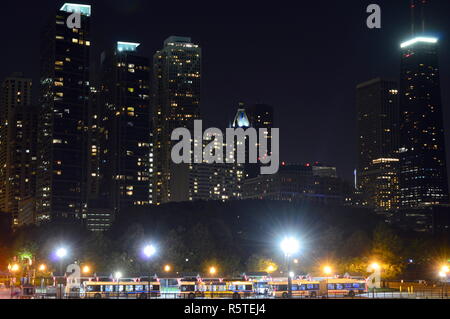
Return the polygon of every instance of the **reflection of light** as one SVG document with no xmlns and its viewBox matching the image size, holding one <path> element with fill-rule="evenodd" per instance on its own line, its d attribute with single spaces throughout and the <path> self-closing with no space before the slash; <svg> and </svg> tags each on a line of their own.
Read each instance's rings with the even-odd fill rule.
<svg viewBox="0 0 450 319">
<path fill-rule="evenodd" d="M 442 278 L 446 278 L 447 276 L 448 275 L 444 272 L 442 270 L 439 274 L 439 277 Z"/>
<path fill-rule="evenodd" d="M 420 42 L 425 43 L 431 43 L 433 44 L 438 42 L 438 40 L 437 38 L 425 37 L 417 37 L 413 39 L 412 39 L 401 44 L 401 48 L 405 48 L 409 46 L 413 45 Z"/>
<path fill-rule="evenodd" d="M 285 255 L 290 256 L 298 252 L 298 251 L 300 247 L 299 241 L 292 237 L 290 237 L 284 239 L 281 244 L 281 248 Z"/>
</svg>

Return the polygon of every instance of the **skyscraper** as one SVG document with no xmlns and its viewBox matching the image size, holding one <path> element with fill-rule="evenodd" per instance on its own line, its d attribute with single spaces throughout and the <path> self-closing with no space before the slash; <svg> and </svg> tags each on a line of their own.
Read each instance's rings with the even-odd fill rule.
<svg viewBox="0 0 450 319">
<path fill-rule="evenodd" d="M 358 138 L 358 156 L 357 185 L 359 190 L 363 195 L 365 205 L 380 211 L 388 211 L 398 207 L 398 177 L 397 172 L 399 132 L 398 84 L 394 81 L 377 78 L 370 81 L 357 85 L 357 106 L 358 120 L 357 124 Z"/>
<path fill-rule="evenodd" d="M 267 141 L 267 155 L 271 155 L 271 146 L 272 138 L 271 131 L 274 125 L 274 110 L 272 106 L 265 104 L 255 104 L 247 107 L 244 102 L 240 102 L 239 107 L 231 125 L 234 128 L 241 128 L 246 129 L 251 127 L 257 130 L 258 134 L 258 141 L 256 146 L 258 149 L 258 157 L 259 155 L 259 129 L 267 129 L 267 133 L 264 137 Z M 250 163 L 247 152 L 246 157 L 246 164 L 240 165 L 242 169 L 245 178 L 253 178 L 259 176 L 262 164 L 258 163 Z M 251 146 L 247 144 L 247 148 Z"/>
<path fill-rule="evenodd" d="M 150 94 L 150 62 L 148 58 L 139 55 L 137 51 L 140 44 L 128 42 L 117 42 L 116 46 L 102 54 L 101 63 L 101 76 L 99 118 L 104 131 L 99 147 L 91 150 L 100 153 L 100 197 L 109 199 L 113 206 L 114 211 L 118 213 L 125 208 L 136 206 L 145 206 L 152 203 L 152 187 L 151 174 L 153 170 L 153 155 L 151 151 Z"/>
<path fill-rule="evenodd" d="M 1 87 L 0 104 L 0 211 L 12 214 L 13 222 L 13 226 L 17 226 L 21 224 L 19 216 L 20 208 L 20 203 L 34 196 L 35 189 L 36 149 L 36 133 L 37 129 L 36 108 L 31 105 L 31 96 L 32 80 L 25 78 L 20 73 L 16 73 L 4 80 Z M 31 206 L 31 219 L 33 219 L 34 211 L 33 203 Z"/>
<path fill-rule="evenodd" d="M 56 217 L 73 218 L 82 218 L 86 207 L 88 114 L 90 82 L 89 69 L 90 47 L 90 21 L 91 9 L 90 5 L 72 4 L 66 3 L 50 18 L 42 33 L 41 44 L 40 108 L 39 113 L 37 189 L 37 222 L 48 220 Z M 74 12 L 81 12 L 81 28 L 69 28 L 66 23 L 67 19 Z"/>
<path fill-rule="evenodd" d="M 194 120 L 200 119 L 200 93 L 201 71 L 201 48 L 187 37 L 172 36 L 165 40 L 163 48 L 154 55 L 153 64 L 153 129 L 155 164 L 154 197 L 154 203 L 159 204 L 168 202 L 189 200 L 190 184 L 190 173 L 193 165 L 183 164 L 175 165 L 171 160 L 171 149 L 173 144 L 171 140 L 172 131 L 177 128 L 183 127 L 193 130 Z"/>
<path fill-rule="evenodd" d="M 401 44 L 400 106 L 401 112 L 400 143 L 400 185 L 401 193 L 400 198 L 402 208 L 409 208 L 417 207 L 424 205 L 448 203 L 448 187 L 446 157 L 439 70 L 438 51 L 438 38 L 415 35 L 413 38 Z"/>
</svg>

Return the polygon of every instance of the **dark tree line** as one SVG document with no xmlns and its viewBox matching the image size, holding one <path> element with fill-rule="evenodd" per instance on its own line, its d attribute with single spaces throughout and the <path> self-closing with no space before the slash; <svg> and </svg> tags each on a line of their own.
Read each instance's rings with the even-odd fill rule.
<svg viewBox="0 0 450 319">
<path fill-rule="evenodd" d="M 76 259 L 81 263 L 89 263 L 97 273 L 106 274 L 119 270 L 131 276 L 148 273 L 162 273 L 163 265 L 170 264 L 177 273 L 205 274 L 209 266 L 216 266 L 221 274 L 229 276 L 251 271 L 264 271 L 268 264 L 276 264 L 280 270 L 284 262 L 279 244 L 284 235 L 297 235 L 302 244 L 297 271 L 307 274 L 316 272 L 324 262 L 332 262 L 338 272 L 365 272 L 366 265 L 373 260 L 382 261 L 387 277 L 414 276 L 432 276 L 432 265 L 449 255 L 449 237 L 434 237 L 424 234 L 407 234 L 391 227 L 369 210 L 347 207 L 319 206 L 281 202 L 259 201 L 236 201 L 227 203 L 205 202 L 170 204 L 157 207 L 125 210 L 116 220 L 111 230 L 105 233 L 89 233 L 81 223 L 55 221 L 39 226 L 26 226 L 13 233 L 8 230 L 8 220 L 0 219 L 1 270 L 5 267 L 8 257 L 25 250 L 34 254 L 38 260 L 46 261 L 58 245 L 68 246 L 72 260 Z M 159 250 L 149 263 L 143 259 L 141 253 L 143 245 L 149 242 L 155 243 Z"/>
</svg>

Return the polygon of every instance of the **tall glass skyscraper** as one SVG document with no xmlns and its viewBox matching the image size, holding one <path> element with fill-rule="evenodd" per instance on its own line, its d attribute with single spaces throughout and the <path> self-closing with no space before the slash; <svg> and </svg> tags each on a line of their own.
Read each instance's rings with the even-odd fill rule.
<svg viewBox="0 0 450 319">
<path fill-rule="evenodd" d="M 154 55 L 153 64 L 153 131 L 155 162 L 154 188 L 155 204 L 177 201 L 188 201 L 191 197 L 189 193 L 191 189 L 190 175 L 191 165 L 183 164 L 175 165 L 171 160 L 171 149 L 173 144 L 171 140 L 172 131 L 177 128 L 183 127 L 193 130 L 194 120 L 200 119 L 200 94 L 201 72 L 201 48 L 187 37 L 172 36 L 165 40 L 163 48 Z"/>
<path fill-rule="evenodd" d="M 40 106 L 39 115 L 37 187 L 36 193 L 37 201 L 37 216 L 38 222 L 60 217 L 67 218 L 82 218 L 86 203 L 87 164 L 87 140 L 89 95 L 90 85 L 89 81 L 90 35 L 90 23 L 91 7 L 87 5 L 71 4 L 64 4 L 56 13 L 51 16 L 42 33 L 41 46 Z M 81 12 L 81 28 L 69 28 L 66 23 L 68 17 L 74 12 Z"/>
<path fill-rule="evenodd" d="M 102 128 L 103 132 L 99 149 L 93 147 L 91 151 L 100 153 L 100 193 L 102 198 L 108 198 L 115 212 L 119 212 L 123 209 L 135 206 L 145 206 L 152 203 L 152 190 L 151 177 L 153 160 L 151 149 L 150 96 L 150 62 L 149 58 L 141 56 L 138 52 L 139 43 L 123 42 L 118 42 L 114 48 L 103 53 L 101 61 L 101 79 L 99 105 L 99 124 Z"/>
<path fill-rule="evenodd" d="M 400 204 L 402 208 L 412 208 L 421 206 L 447 203 L 449 198 L 448 189 L 446 157 L 440 82 L 438 52 L 439 47 L 437 38 L 415 35 L 413 38 L 401 44 L 400 108 L 401 112 L 400 141 Z"/>
</svg>

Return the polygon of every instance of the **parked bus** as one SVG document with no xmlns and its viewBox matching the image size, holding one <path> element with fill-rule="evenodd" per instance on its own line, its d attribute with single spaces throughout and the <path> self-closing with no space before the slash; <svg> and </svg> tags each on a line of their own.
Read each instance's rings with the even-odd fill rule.
<svg viewBox="0 0 450 319">
<path fill-rule="evenodd" d="M 150 291 L 148 281 L 138 282 L 128 282 L 124 281 L 116 282 L 109 282 L 86 281 L 82 284 L 81 295 L 85 298 L 103 299 L 114 298 L 129 298 L 146 299 L 150 297 L 160 297 L 160 283 L 156 281 L 154 282 L 150 282 Z"/>
<path fill-rule="evenodd" d="M 314 298 L 318 296 L 320 289 L 320 282 L 318 281 L 296 280 L 292 280 L 292 297 L 307 297 Z M 289 295 L 288 290 L 288 280 L 282 281 L 272 281 L 268 283 L 270 288 L 269 293 L 272 296 L 276 298 L 288 298 Z"/>
<path fill-rule="evenodd" d="M 331 279 L 326 279 L 321 281 L 320 286 L 320 296 L 343 296 L 354 297 L 359 294 L 363 294 L 363 293 L 367 292 L 367 284 L 365 280 L 356 279 L 340 278 L 335 278 Z"/>
<path fill-rule="evenodd" d="M 231 298 L 236 299 L 247 298 L 254 295 L 253 282 L 249 281 L 237 280 L 206 279 L 205 279 L 196 284 L 196 296 L 200 296 L 206 298 Z"/>
</svg>

